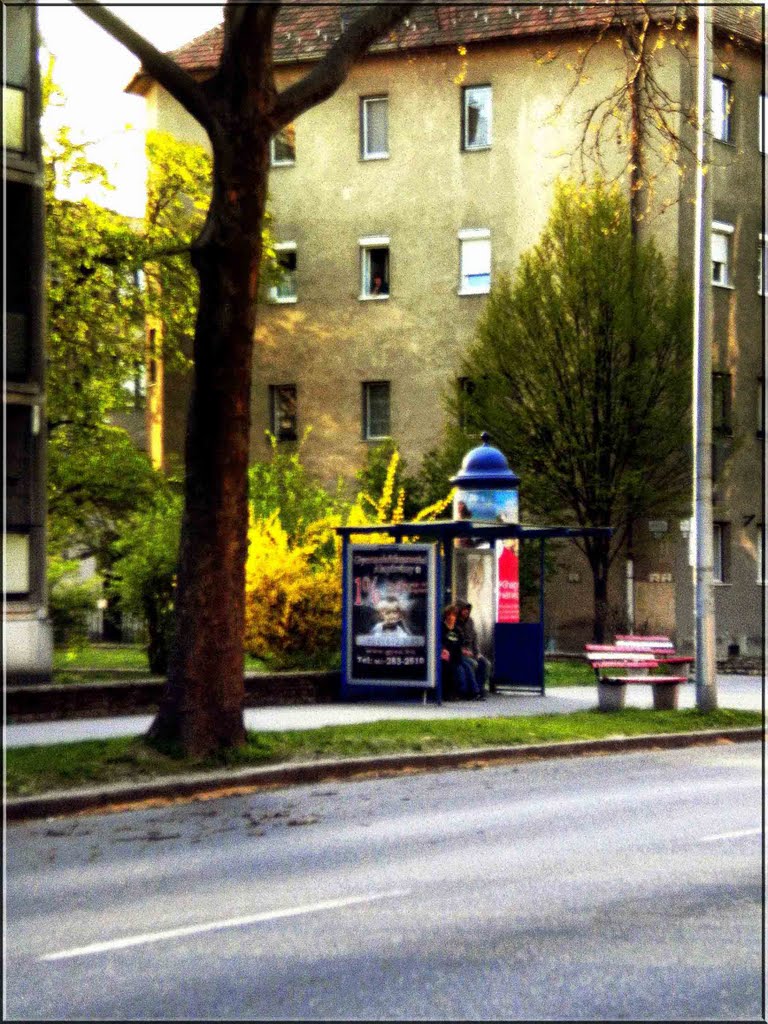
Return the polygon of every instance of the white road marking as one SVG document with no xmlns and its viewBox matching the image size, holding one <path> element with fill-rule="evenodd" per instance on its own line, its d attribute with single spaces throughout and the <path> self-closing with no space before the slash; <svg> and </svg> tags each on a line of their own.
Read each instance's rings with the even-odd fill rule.
<svg viewBox="0 0 768 1024">
<path fill-rule="evenodd" d="M 330 900 L 302 906 L 264 912 L 252 915 L 136 935 L 55 952 L 41 956 L 40 961 L 54 961 L 95 954 L 182 937 L 230 928 L 241 927 L 263 922 L 346 907 L 406 895 L 409 890 L 395 890 L 387 892 Z"/>
<path fill-rule="evenodd" d="M 701 837 L 700 842 L 710 842 L 757 835 L 761 834 L 762 828 L 754 828 L 745 830 L 729 832 L 720 834 Z"/>
</svg>

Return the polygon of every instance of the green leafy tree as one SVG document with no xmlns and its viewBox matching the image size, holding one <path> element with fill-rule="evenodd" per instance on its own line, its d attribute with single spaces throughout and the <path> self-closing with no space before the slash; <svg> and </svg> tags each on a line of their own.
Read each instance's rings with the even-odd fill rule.
<svg viewBox="0 0 768 1024">
<path fill-rule="evenodd" d="M 588 560 L 594 583 L 594 638 L 605 636 L 609 569 L 624 540 L 628 524 L 640 516 L 678 511 L 689 487 L 690 298 L 686 288 L 670 271 L 652 243 L 633 243 L 628 204 L 618 188 L 597 181 L 590 186 L 559 185 L 550 217 L 539 243 L 522 256 L 514 281 L 504 277 L 493 288 L 462 371 L 476 382 L 473 396 L 463 411 L 471 430 L 488 429 L 525 483 L 524 499 L 531 514 L 558 516 L 582 527 L 614 527 L 613 539 L 587 537 L 576 542 Z"/>
<path fill-rule="evenodd" d="M 149 736 L 155 740 L 180 744 L 185 753 L 200 756 L 245 742 L 243 644 L 245 620 L 245 573 L 248 521 L 248 470 L 253 340 L 262 275 L 263 241 L 271 138 L 309 109 L 331 97 L 345 81 L 357 59 L 404 18 L 414 4 L 377 2 L 357 10 L 324 55 L 281 91 L 274 78 L 273 34 L 281 2 L 224 4 L 223 43 L 217 67 L 211 76 L 200 82 L 99 3 L 75 1 L 76 6 L 142 61 L 143 68 L 207 131 L 213 154 L 213 185 L 205 225 L 193 245 L 192 260 L 200 282 L 193 354 L 194 371 L 185 448 L 185 508 L 181 535 L 176 613 L 176 641 L 172 647 L 167 686 Z"/>
</svg>

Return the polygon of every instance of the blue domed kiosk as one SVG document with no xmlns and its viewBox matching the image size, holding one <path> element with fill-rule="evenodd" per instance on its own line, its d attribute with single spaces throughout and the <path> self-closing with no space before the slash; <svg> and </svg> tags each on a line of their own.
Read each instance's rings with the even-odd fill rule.
<svg viewBox="0 0 768 1024">
<path fill-rule="evenodd" d="M 342 540 L 342 700 L 368 697 L 401 699 L 409 692 L 422 692 L 425 703 L 431 690 L 438 704 L 442 703 L 441 663 L 437 652 L 442 606 L 461 599 L 472 604 L 482 650 L 492 664 L 491 689 L 545 693 L 544 666 L 545 597 L 544 588 L 545 545 L 548 539 L 611 534 L 613 529 L 521 525 L 519 521 L 519 480 L 502 451 L 490 444 L 489 434 L 482 433 L 481 444 L 467 453 L 458 472 L 449 481 L 454 488 L 452 520 L 408 522 L 386 525 L 337 527 Z M 539 543 L 538 616 L 536 621 L 521 621 L 519 578 L 520 545 L 534 541 Z M 379 541 L 383 533 L 389 542 Z"/>
</svg>

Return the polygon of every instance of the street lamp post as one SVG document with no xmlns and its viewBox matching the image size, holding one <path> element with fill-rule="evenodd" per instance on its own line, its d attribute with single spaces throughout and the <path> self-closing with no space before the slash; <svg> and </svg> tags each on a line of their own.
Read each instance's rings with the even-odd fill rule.
<svg viewBox="0 0 768 1024">
<path fill-rule="evenodd" d="M 693 501 L 694 597 L 696 704 L 701 711 L 717 708 L 713 550 L 712 479 L 712 307 L 711 252 L 712 197 L 710 184 L 710 99 L 712 75 L 712 7 L 706 3 L 698 5 L 698 44 L 696 190 L 696 211 L 694 261 L 693 384 Z"/>
</svg>

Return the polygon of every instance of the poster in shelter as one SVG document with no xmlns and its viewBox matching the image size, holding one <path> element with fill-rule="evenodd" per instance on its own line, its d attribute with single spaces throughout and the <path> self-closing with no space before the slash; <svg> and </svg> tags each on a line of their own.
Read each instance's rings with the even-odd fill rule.
<svg viewBox="0 0 768 1024">
<path fill-rule="evenodd" d="M 501 623 L 520 622 L 519 552 L 519 542 L 516 540 L 496 542 L 497 564 L 497 605 L 496 622 Z"/>
<path fill-rule="evenodd" d="M 436 564 L 434 546 L 417 544 L 361 545 L 350 544 L 348 548 L 348 582 L 345 607 L 347 646 L 347 681 L 352 684 L 430 687 L 436 686 L 434 657 L 435 639 L 434 605 Z"/>
</svg>

